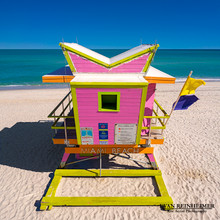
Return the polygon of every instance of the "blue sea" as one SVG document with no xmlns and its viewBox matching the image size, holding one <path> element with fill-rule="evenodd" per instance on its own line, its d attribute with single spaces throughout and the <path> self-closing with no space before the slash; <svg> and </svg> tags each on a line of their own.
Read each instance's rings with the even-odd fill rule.
<svg viewBox="0 0 220 220">
<path fill-rule="evenodd" d="M 55 70 L 67 64 L 61 49 L 53 49 L 23 50 L 17 49 L 15 50 L 0 50 L 0 87 L 8 87 L 42 85 L 42 76 Z M 193 70 L 193 74 L 192 77 L 197 78 L 205 79 L 208 81 L 220 81 L 220 50 L 165 50 L 159 49 L 151 65 L 177 78 L 177 81 L 180 81 L 187 77 L 190 71 Z M 94 50 L 108 57 L 114 56 L 125 51 L 124 49 L 98 49 L 100 50 Z"/>
</svg>

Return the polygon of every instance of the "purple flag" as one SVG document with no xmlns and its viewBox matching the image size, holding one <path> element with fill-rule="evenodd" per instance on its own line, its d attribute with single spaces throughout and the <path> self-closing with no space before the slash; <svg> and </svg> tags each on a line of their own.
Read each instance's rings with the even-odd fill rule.
<svg viewBox="0 0 220 220">
<path fill-rule="evenodd" d="M 188 108 L 189 107 L 199 99 L 194 95 L 183 95 L 185 96 L 181 96 L 174 110 L 187 110 Z M 173 106 L 174 106 L 176 102 L 174 102 Z"/>
</svg>

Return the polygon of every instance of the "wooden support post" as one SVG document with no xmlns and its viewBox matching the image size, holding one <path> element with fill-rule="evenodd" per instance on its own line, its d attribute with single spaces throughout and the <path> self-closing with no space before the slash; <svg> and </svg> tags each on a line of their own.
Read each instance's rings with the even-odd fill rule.
<svg viewBox="0 0 220 220">
<path fill-rule="evenodd" d="M 153 154 L 147 154 L 147 156 L 150 162 L 152 167 L 154 170 L 158 170 L 159 169 L 157 165 L 156 161 Z"/>
<path fill-rule="evenodd" d="M 60 168 L 64 168 L 68 159 L 70 154 L 65 152 L 64 153 L 64 154 L 61 161 L 60 166 Z"/>
<path fill-rule="evenodd" d="M 101 147 L 100 149 L 100 178 L 101 176 L 102 164 L 102 158 Z"/>
</svg>

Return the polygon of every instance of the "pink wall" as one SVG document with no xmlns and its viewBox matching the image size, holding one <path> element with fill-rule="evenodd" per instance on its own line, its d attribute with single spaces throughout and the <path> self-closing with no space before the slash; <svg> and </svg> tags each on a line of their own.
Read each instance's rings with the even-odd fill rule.
<svg viewBox="0 0 220 220">
<path fill-rule="evenodd" d="M 80 127 L 93 127 L 94 139 L 94 144 L 99 144 L 98 123 L 108 123 L 108 135 L 109 139 L 108 144 L 114 144 L 114 127 L 116 123 L 138 123 L 140 107 L 142 93 L 142 89 L 120 89 L 88 88 L 76 88 L 76 92 L 77 98 L 78 108 Z M 98 92 L 120 92 L 120 112 L 98 112 Z"/>
<path fill-rule="evenodd" d="M 112 69 L 107 68 L 81 57 L 80 56 L 70 52 L 68 52 L 69 55 L 72 61 L 77 72 L 103 72 L 118 73 L 129 72 L 127 73 L 136 72 L 141 72 L 145 65 L 150 54 L 149 53 L 130 61 L 126 63 L 122 63 L 121 65 L 111 68 Z"/>
<path fill-rule="evenodd" d="M 148 116 L 152 116 L 152 112 L 154 101 L 155 94 L 156 84 L 150 84 L 148 85 L 147 96 L 145 106 L 145 114 L 143 115 Z M 150 119 L 144 119 L 143 122 L 143 127 L 149 127 L 150 123 Z M 145 133 L 149 130 L 143 130 L 141 134 L 147 134 Z"/>
</svg>

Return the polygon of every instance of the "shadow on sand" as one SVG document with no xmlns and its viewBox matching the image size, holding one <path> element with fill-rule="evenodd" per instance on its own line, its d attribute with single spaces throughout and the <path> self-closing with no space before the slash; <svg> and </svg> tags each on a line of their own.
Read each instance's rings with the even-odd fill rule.
<svg viewBox="0 0 220 220">
<path fill-rule="evenodd" d="M 0 133 L 0 164 L 22 169 L 34 171 L 39 172 L 52 172 L 59 167 L 62 157 L 64 150 L 65 145 L 54 145 L 51 138 L 55 135 L 51 128 L 52 122 L 44 121 L 40 121 L 38 122 L 22 122 L 16 123 L 13 127 L 9 128 L 4 128 Z M 128 169 L 141 169 L 144 167 L 138 163 L 131 165 L 123 165 L 116 163 L 114 159 L 110 159 L 109 155 L 102 156 L 102 168 L 109 169 L 107 168 Z M 99 159 L 94 159 L 68 166 L 66 167 L 69 169 L 99 169 Z M 71 155 L 68 160 L 68 162 L 75 161 L 75 156 Z"/>
<path fill-rule="evenodd" d="M 0 131 L 0 164 L 5 165 L 12 167 L 39 172 L 52 172 L 58 167 L 64 152 L 64 145 L 53 145 L 52 138 L 54 133 L 51 129 L 52 122 L 45 121 L 40 121 L 38 122 L 20 122 L 16 123 L 13 127 L 9 128 L 5 128 Z"/>
<path fill-rule="evenodd" d="M 44 121 L 37 122 L 22 122 L 16 123 L 13 127 L 9 128 L 5 128 L 0 131 L 0 164 L 12 167 L 38 172 L 53 172 L 49 174 L 50 180 L 46 188 L 43 197 L 45 195 L 49 187 L 54 175 L 53 173 L 59 166 L 64 150 L 65 145 L 54 145 L 52 141 L 52 137 L 54 136 L 54 132 L 51 129 L 52 122 Z M 102 168 L 107 169 L 111 168 L 115 169 L 143 169 L 143 166 L 140 164 L 128 165 L 118 164 L 113 158 L 108 155 L 102 156 Z M 67 166 L 68 169 L 99 169 L 99 160 L 96 159 L 87 161 L 73 165 Z M 152 183 L 156 189 L 154 191 L 156 195 L 160 195 L 155 181 L 152 177 Z M 34 202 L 38 212 L 39 211 L 41 199 Z M 71 155 L 68 160 L 69 162 L 76 161 L 74 155 Z"/>
</svg>

